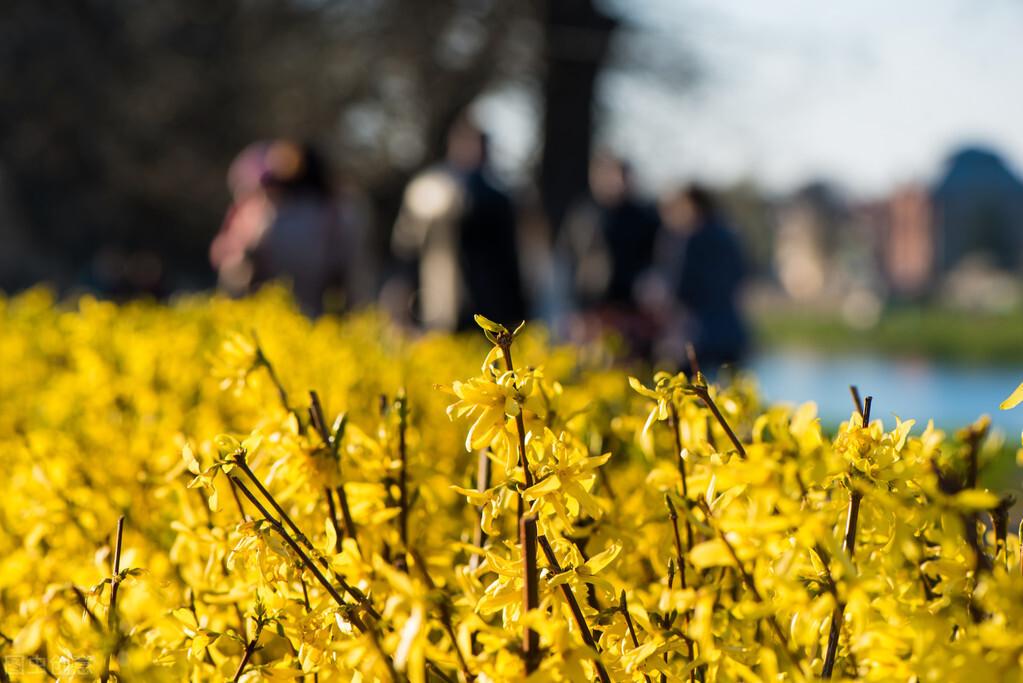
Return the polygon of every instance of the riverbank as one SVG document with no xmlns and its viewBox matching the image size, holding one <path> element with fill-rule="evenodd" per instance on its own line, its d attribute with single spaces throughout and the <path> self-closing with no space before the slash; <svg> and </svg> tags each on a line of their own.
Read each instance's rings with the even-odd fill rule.
<svg viewBox="0 0 1023 683">
<path fill-rule="evenodd" d="M 1023 364 L 1023 312 L 1004 314 L 973 313 L 941 308 L 892 308 L 883 314 L 876 325 L 865 329 L 858 329 L 847 324 L 838 313 L 774 308 L 752 312 L 752 322 L 759 348 L 770 351 L 778 349 L 807 349 L 830 354 L 877 354 L 910 358 L 923 358 L 963 364 Z"/>
</svg>

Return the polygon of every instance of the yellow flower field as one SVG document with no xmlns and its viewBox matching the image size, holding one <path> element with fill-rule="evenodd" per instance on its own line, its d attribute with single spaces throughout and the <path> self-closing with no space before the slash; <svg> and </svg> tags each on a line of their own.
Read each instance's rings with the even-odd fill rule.
<svg viewBox="0 0 1023 683">
<path fill-rule="evenodd" d="M 0 301 L 0 656 L 0 680 L 247 681 L 798 681 L 824 678 L 890 681 L 1023 681 L 1023 585 L 1018 534 L 1008 529 L 1011 500 L 979 487 L 987 423 L 983 420 L 953 436 L 913 422 L 883 423 L 864 397 L 832 438 L 823 433 L 812 406 L 763 406 L 749 377 L 711 386 L 700 376 L 628 377 L 601 348 L 553 348 L 533 326 L 513 331 L 480 317 L 479 335 L 409 337 L 373 314 L 308 321 L 275 289 L 243 302 L 204 297 L 121 305 L 85 299 L 67 306 L 36 290 Z"/>
</svg>

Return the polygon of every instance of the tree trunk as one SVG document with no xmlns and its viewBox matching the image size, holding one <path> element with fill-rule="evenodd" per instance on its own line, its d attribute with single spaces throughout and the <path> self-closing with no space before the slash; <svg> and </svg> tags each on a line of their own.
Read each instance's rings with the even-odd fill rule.
<svg viewBox="0 0 1023 683">
<path fill-rule="evenodd" d="M 596 80 L 606 57 L 617 21 L 601 12 L 591 0 L 548 0 L 544 7 L 544 25 L 545 57 L 543 146 L 539 182 L 542 204 L 553 236 L 557 233 L 571 204 L 586 193 L 588 186 L 588 169 L 594 130 L 594 97 Z"/>
</svg>

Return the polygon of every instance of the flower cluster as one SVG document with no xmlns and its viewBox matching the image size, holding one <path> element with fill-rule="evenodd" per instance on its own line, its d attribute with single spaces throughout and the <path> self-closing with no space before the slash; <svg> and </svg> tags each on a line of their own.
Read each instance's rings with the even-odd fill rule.
<svg viewBox="0 0 1023 683">
<path fill-rule="evenodd" d="M 1023 579 L 1018 535 L 1010 532 L 1013 501 L 989 474 L 1000 445 L 983 419 L 953 434 L 897 419 L 886 425 L 871 400 L 855 397 L 849 420 L 826 434 L 812 406 L 763 405 L 749 377 L 712 385 L 701 376 L 659 373 L 645 382 L 610 364 L 600 350 L 551 347 L 533 326 L 512 330 L 479 316 L 484 335 L 408 337 L 374 314 L 310 321 L 298 314 L 283 291 L 270 289 L 250 300 L 193 297 L 172 304 L 113 304 L 85 299 L 68 308 L 40 290 L 0 301 L 0 439 L 6 496 L 0 502 L 0 681 L 31 672 L 69 680 L 86 672 L 103 680 L 588 681 L 1010 680 L 1023 680 Z"/>
</svg>

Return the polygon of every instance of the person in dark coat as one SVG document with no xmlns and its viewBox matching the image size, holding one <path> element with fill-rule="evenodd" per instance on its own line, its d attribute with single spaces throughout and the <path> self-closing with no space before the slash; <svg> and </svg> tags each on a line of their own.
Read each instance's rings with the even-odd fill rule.
<svg viewBox="0 0 1023 683">
<path fill-rule="evenodd" d="M 665 231 L 658 250 L 661 255 L 661 269 L 670 293 L 682 311 L 674 330 L 692 344 L 702 369 L 711 369 L 740 361 L 747 351 L 748 333 L 738 306 L 740 288 L 746 274 L 739 241 L 722 217 L 710 193 L 699 185 L 691 185 L 669 197 L 664 205 Z M 676 349 L 674 354 L 682 365 L 686 364 L 685 356 Z"/>
<path fill-rule="evenodd" d="M 605 153 L 595 155 L 590 168 L 590 194 L 571 211 L 559 236 L 556 249 L 560 273 L 561 307 L 569 316 L 569 337 L 578 339 L 595 337 L 612 330 L 621 334 L 633 356 L 647 356 L 653 337 L 652 321 L 637 303 L 638 285 L 654 261 L 654 247 L 660 221 L 655 207 L 641 198 L 634 188 L 630 166 L 625 161 Z"/>
<path fill-rule="evenodd" d="M 467 119 L 461 119 L 449 131 L 447 157 L 444 162 L 431 167 L 413 179 L 406 190 L 402 209 L 392 235 L 392 251 L 401 263 L 417 265 L 418 296 L 409 296 L 413 277 L 395 278 L 388 286 L 384 302 L 398 318 L 408 317 L 404 300 L 412 299 L 416 302 L 414 314 L 425 328 L 444 330 L 467 329 L 474 326 L 473 315 L 477 313 L 512 327 L 527 317 L 527 309 L 519 266 L 516 213 L 512 200 L 491 175 L 488 166 L 488 142 L 486 134 Z"/>
</svg>

